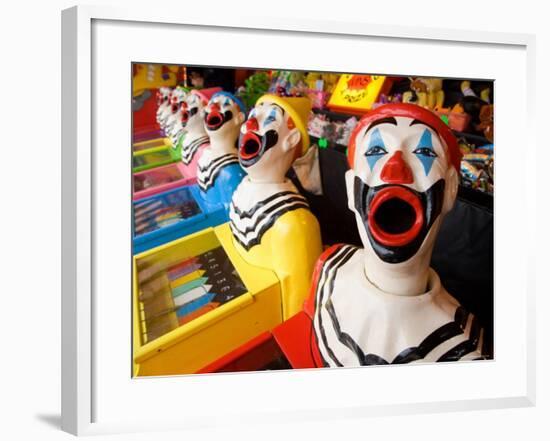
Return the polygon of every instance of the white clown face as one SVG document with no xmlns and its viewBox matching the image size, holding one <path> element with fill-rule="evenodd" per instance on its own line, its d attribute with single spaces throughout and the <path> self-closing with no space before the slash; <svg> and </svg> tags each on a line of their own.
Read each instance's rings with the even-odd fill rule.
<svg viewBox="0 0 550 441">
<path fill-rule="evenodd" d="M 449 163 L 447 146 L 434 129 L 421 121 L 407 117 L 385 117 L 372 122 L 357 134 L 353 169 L 347 172 L 346 179 L 350 208 L 355 212 L 362 240 L 366 248 L 372 248 L 378 257 L 386 263 L 400 263 L 408 260 L 424 249 L 433 245 L 442 216 L 451 208 L 455 198 L 458 184 L 457 172 Z"/>
<path fill-rule="evenodd" d="M 177 88 L 172 93 L 170 99 L 170 115 L 166 118 L 165 125 L 165 130 L 170 137 L 172 137 L 182 129 L 180 124 L 182 109 L 182 105 L 187 94 L 185 90 Z"/>
<path fill-rule="evenodd" d="M 283 179 L 293 161 L 295 154 L 295 149 L 299 147 L 301 135 L 287 112 L 279 105 L 265 100 L 252 109 L 246 122 L 241 127 L 241 133 L 239 143 L 239 158 L 241 165 L 247 172 L 250 177 L 257 180 L 265 180 L 267 175 L 273 180 L 276 176 L 277 180 Z"/>
<path fill-rule="evenodd" d="M 181 104 L 181 125 L 185 130 L 190 131 L 201 130 L 203 125 L 203 120 L 204 108 L 206 104 L 197 94 L 189 93 Z"/>
<path fill-rule="evenodd" d="M 172 93 L 170 96 L 171 110 L 172 114 L 176 113 L 180 110 L 181 104 L 185 99 L 187 95 L 186 91 L 180 88 L 176 88 Z"/>
<path fill-rule="evenodd" d="M 223 94 L 217 94 L 212 97 L 204 110 L 204 122 L 206 131 L 211 139 L 218 137 L 230 137 L 236 140 L 238 136 L 240 126 L 244 123 L 245 116 L 238 104 L 228 96 Z"/>
<path fill-rule="evenodd" d="M 165 105 L 167 104 L 170 98 L 171 93 L 171 89 L 168 87 L 161 87 L 157 93 L 156 97 L 157 99 L 157 107 L 159 107 L 164 104 Z"/>
</svg>

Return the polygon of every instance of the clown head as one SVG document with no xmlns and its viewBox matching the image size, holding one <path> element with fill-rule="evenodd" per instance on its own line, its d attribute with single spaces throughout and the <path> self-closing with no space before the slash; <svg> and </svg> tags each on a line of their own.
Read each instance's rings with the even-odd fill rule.
<svg viewBox="0 0 550 441">
<path fill-rule="evenodd" d="M 168 87 L 161 87 L 156 94 L 157 110 L 156 114 L 156 118 L 162 129 L 164 128 L 165 119 L 169 116 L 170 104 L 170 98 L 172 93 L 172 89 Z"/>
<path fill-rule="evenodd" d="M 165 122 L 165 130 L 167 130 L 169 136 L 174 137 L 181 128 L 179 124 L 179 121 L 181 117 L 182 105 L 188 92 L 185 88 L 178 87 L 172 91 L 169 99 L 170 113 Z"/>
<path fill-rule="evenodd" d="M 288 98 L 271 95 L 264 95 L 258 101 L 250 113 L 246 123 L 242 125 L 239 143 L 239 158 L 241 165 L 246 171 L 252 181 L 263 182 L 280 182 L 284 180 L 286 173 L 294 161 L 306 152 L 310 144 L 307 129 L 307 119 L 312 106 L 309 98 L 299 97 Z"/>
<path fill-rule="evenodd" d="M 240 127 L 244 121 L 246 112 L 244 105 L 237 97 L 227 92 L 222 91 L 214 94 L 208 103 L 204 110 L 204 123 L 206 131 L 214 144 L 218 139 L 223 140 L 228 138 L 233 144 L 238 137 Z"/>
<path fill-rule="evenodd" d="M 398 103 L 382 106 L 364 116 L 351 135 L 347 158 L 351 169 L 345 174 L 350 209 L 355 212 L 358 227 L 367 255 L 372 262 L 397 266 L 413 263 L 419 258 L 428 265 L 434 243 L 442 218 L 452 207 L 455 199 L 459 181 L 458 173 L 461 155 L 456 139 L 448 127 L 432 112 L 415 105 Z"/>
<path fill-rule="evenodd" d="M 177 113 L 180 109 L 181 105 L 188 93 L 189 92 L 185 89 L 181 87 L 177 87 L 177 88 L 173 90 L 170 96 L 170 100 L 171 112 L 173 114 Z"/>
<path fill-rule="evenodd" d="M 161 87 L 157 92 L 156 97 L 157 103 L 157 107 L 159 107 L 164 104 L 165 104 L 169 101 L 170 97 L 172 91 L 170 87 Z"/>
<path fill-rule="evenodd" d="M 212 89 L 192 90 L 183 101 L 181 105 L 181 115 L 180 119 L 181 127 L 188 132 L 204 131 L 204 124 L 203 119 L 204 109 L 207 105 L 209 100 L 214 93 L 221 91 L 221 88 L 210 88 Z"/>
</svg>

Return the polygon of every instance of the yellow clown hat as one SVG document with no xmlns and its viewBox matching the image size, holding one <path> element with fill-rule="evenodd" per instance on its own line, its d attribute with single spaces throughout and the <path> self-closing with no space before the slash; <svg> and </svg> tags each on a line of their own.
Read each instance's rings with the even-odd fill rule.
<svg viewBox="0 0 550 441">
<path fill-rule="evenodd" d="M 288 113 L 294 124 L 301 134 L 301 149 L 298 156 L 302 155 L 306 152 L 310 145 L 310 140 L 307 129 L 308 118 L 312 108 L 311 100 L 307 97 L 282 97 L 270 94 L 267 94 L 262 96 L 257 100 L 256 105 L 264 102 L 268 102 L 276 104 L 282 108 Z"/>
</svg>

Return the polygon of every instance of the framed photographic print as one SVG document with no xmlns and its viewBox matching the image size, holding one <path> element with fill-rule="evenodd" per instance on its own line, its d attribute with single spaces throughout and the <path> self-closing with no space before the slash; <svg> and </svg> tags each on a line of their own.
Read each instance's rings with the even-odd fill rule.
<svg viewBox="0 0 550 441">
<path fill-rule="evenodd" d="M 518 222 L 533 232 L 535 202 L 526 163 L 537 156 L 529 127 L 533 109 L 534 36 L 391 27 L 352 23 L 302 22 L 165 15 L 148 11 L 77 7 L 63 11 L 63 429 L 76 434 L 200 427 L 253 418 L 257 421 L 389 414 L 532 405 L 534 401 L 534 289 L 528 237 L 508 234 Z M 524 145 L 520 157 L 513 146 Z"/>
</svg>

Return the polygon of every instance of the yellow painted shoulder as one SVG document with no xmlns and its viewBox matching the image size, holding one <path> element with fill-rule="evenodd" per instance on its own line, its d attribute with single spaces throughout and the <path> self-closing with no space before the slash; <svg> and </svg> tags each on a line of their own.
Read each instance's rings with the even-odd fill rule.
<svg viewBox="0 0 550 441">
<path fill-rule="evenodd" d="M 319 223 L 314 215 L 307 209 L 300 208 L 286 213 L 277 219 L 275 223 L 269 231 L 265 233 L 260 244 L 249 251 L 255 255 L 254 259 L 259 266 L 272 269 L 276 274 L 281 284 L 283 319 L 287 319 L 302 309 L 303 302 L 308 295 L 312 273 L 316 261 L 322 251 L 322 247 Z"/>
</svg>

